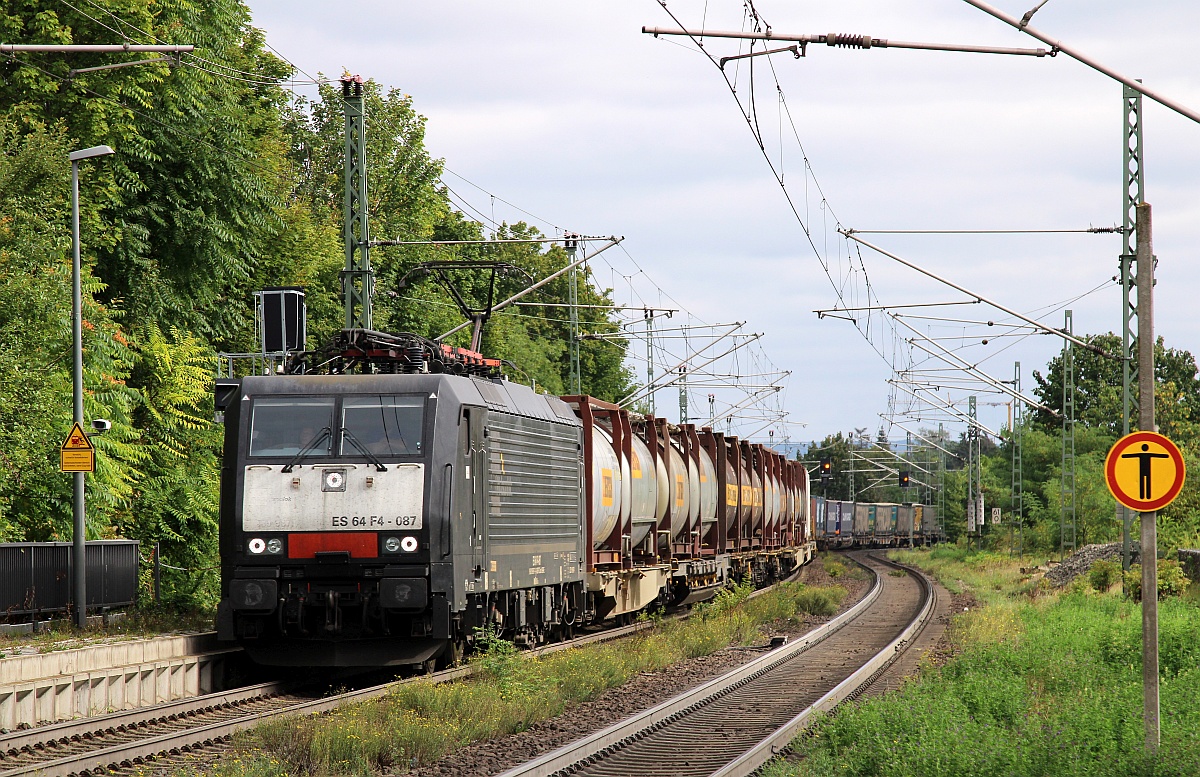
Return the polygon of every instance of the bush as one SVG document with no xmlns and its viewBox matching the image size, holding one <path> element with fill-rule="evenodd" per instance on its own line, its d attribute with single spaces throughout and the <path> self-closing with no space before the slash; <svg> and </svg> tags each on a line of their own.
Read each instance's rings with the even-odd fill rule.
<svg viewBox="0 0 1200 777">
<path fill-rule="evenodd" d="M 1117 581 L 1120 577 L 1120 569 L 1116 562 L 1109 560 L 1100 560 L 1093 564 L 1088 574 L 1089 581 L 1093 589 L 1101 593 L 1107 592 Z"/>
<path fill-rule="evenodd" d="M 1189 582 L 1178 561 L 1170 560 L 1159 560 L 1157 570 L 1158 575 L 1157 580 L 1158 596 L 1159 600 L 1169 597 L 1180 596 L 1187 590 Z M 1140 564 L 1134 564 L 1124 576 L 1125 587 L 1133 601 L 1141 601 L 1141 575 L 1142 569 Z"/>
<path fill-rule="evenodd" d="M 824 566 L 824 570 L 829 577 L 834 578 L 839 577 L 846 573 L 846 568 L 841 562 L 830 560 L 826 560 L 823 565 Z"/>
<path fill-rule="evenodd" d="M 1189 581 L 1179 562 L 1174 560 L 1164 560 L 1159 562 L 1157 585 L 1160 599 L 1169 596 L 1180 596 L 1188 589 Z"/>
</svg>

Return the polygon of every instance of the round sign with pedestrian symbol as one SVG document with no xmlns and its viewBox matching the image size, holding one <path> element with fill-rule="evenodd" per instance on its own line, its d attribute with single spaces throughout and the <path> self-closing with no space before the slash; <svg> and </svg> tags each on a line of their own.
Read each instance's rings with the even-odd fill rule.
<svg viewBox="0 0 1200 777">
<path fill-rule="evenodd" d="M 1114 444 L 1106 459 L 1105 468 L 1107 485 L 1116 500 L 1129 509 L 1140 512 L 1156 511 L 1171 503 L 1181 492 L 1185 478 L 1185 466 L 1183 457 L 1177 446 L 1163 435 L 1153 432 L 1136 432 L 1123 437 Z"/>
</svg>

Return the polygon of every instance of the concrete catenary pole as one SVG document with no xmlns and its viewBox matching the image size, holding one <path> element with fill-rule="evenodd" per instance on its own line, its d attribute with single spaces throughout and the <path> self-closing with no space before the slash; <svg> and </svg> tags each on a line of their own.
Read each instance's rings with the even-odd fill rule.
<svg viewBox="0 0 1200 777">
<path fill-rule="evenodd" d="M 1156 753 L 1160 742 L 1159 664 L 1158 640 L 1156 511 L 1141 512 L 1141 531 L 1144 713 L 1145 748 L 1148 753 Z M 1142 431 L 1156 431 L 1154 392 L 1155 386 L 1153 308 L 1154 262 L 1151 228 L 1151 206 L 1145 202 L 1137 204 L 1137 287 L 1139 426 Z"/>
</svg>

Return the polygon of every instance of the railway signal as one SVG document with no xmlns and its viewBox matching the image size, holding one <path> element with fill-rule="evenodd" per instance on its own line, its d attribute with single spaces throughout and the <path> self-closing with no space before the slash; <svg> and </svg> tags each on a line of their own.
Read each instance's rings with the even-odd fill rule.
<svg viewBox="0 0 1200 777">
<path fill-rule="evenodd" d="M 826 458 L 820 459 L 819 468 L 819 473 L 823 485 L 827 484 L 831 475 L 831 468 L 832 464 L 830 459 Z"/>
<path fill-rule="evenodd" d="M 898 471 L 898 485 L 902 488 L 907 488 L 910 484 L 910 476 L 909 472 L 905 470 Z"/>
</svg>

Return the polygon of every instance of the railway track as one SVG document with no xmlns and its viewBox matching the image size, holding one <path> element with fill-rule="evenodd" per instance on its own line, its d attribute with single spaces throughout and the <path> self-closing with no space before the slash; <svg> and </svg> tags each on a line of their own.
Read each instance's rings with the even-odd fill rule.
<svg viewBox="0 0 1200 777">
<path fill-rule="evenodd" d="M 711 681 L 605 729 L 503 773 L 500 777 L 550 777 L 569 774 L 575 777 L 620 777 L 628 775 L 683 777 L 735 777 L 753 774 L 782 750 L 817 717 L 866 689 L 914 639 L 934 613 L 935 589 L 920 573 L 862 552 L 851 556 L 875 575 L 875 585 L 860 602 L 840 616 L 796 640 Z M 906 569 L 900 577 L 886 574 L 897 569 Z"/>
<path fill-rule="evenodd" d="M 0 736 L 0 777 L 60 777 L 104 773 L 145 763 L 165 754 L 176 754 L 220 743 L 269 719 L 325 712 L 345 704 L 381 696 L 399 685 L 419 679 L 443 683 L 468 677 L 474 669 L 468 665 L 424 676 L 405 679 L 338 694 L 318 697 L 295 692 L 294 686 L 276 681 L 144 708 L 54 724 Z M 606 630 L 529 651 L 538 656 L 569 648 L 619 639 L 652 627 L 652 623 L 644 622 Z M 756 596 L 770 589 L 765 588 L 751 595 Z"/>
</svg>

